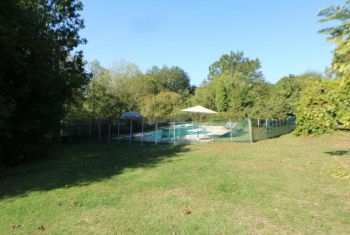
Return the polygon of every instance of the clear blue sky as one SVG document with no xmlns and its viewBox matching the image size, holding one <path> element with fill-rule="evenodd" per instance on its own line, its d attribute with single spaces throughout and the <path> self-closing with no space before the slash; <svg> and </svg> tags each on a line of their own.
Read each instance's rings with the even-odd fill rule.
<svg viewBox="0 0 350 235">
<path fill-rule="evenodd" d="M 329 5 L 341 4 L 345 1 L 337 0 L 249 0 L 209 0 L 196 1 L 184 0 L 171 1 L 151 0 L 105 0 L 101 1 L 93 0 L 83 0 L 84 6 L 82 16 L 85 20 L 85 28 L 80 34 L 88 40 L 88 44 L 81 47 L 87 61 L 97 59 L 104 67 L 110 67 L 114 62 L 122 59 L 137 64 L 141 70 L 145 71 L 154 65 L 178 66 L 184 69 L 190 76 L 192 84 L 198 85 L 206 78 L 209 66 L 223 54 L 232 51 L 243 51 L 249 58 L 259 58 L 262 63 L 262 70 L 266 79 L 273 83 L 282 77 L 289 74 L 298 74 L 308 71 L 318 71 L 323 72 L 326 66 L 330 66 L 332 55 L 333 44 L 328 43 L 325 36 L 316 32 L 325 26 L 317 23 L 318 18 L 316 14 L 318 10 Z"/>
</svg>

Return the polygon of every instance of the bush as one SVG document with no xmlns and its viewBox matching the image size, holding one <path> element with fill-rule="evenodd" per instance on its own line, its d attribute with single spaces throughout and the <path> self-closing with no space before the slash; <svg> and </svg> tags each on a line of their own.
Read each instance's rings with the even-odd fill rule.
<svg viewBox="0 0 350 235">
<path fill-rule="evenodd" d="M 339 92 L 339 80 L 324 80 L 319 82 L 316 82 L 305 90 L 302 95 L 298 103 L 298 106 L 296 110 L 297 122 L 297 127 L 295 131 L 296 135 L 317 135 L 325 133 L 330 133 L 334 131 L 339 125 L 338 121 L 339 103 L 341 102 Z"/>
<path fill-rule="evenodd" d="M 159 94 L 155 95 L 151 95 L 147 96 L 144 98 L 140 108 L 141 110 L 142 115 L 152 118 L 163 117 L 169 116 L 178 110 L 182 102 L 181 96 L 177 93 L 173 92 L 160 92 Z"/>
</svg>

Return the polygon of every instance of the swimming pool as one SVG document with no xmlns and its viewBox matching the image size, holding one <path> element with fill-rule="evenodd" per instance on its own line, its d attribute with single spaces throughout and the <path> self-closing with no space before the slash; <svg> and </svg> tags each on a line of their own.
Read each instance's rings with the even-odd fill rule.
<svg viewBox="0 0 350 235">
<path fill-rule="evenodd" d="M 197 138 L 197 140 L 200 136 L 202 137 L 210 133 L 209 131 L 205 130 L 206 129 L 200 126 L 192 125 L 184 124 L 186 125 L 180 125 L 165 127 L 160 128 L 159 130 L 147 133 L 144 133 L 142 137 L 142 135 L 137 136 L 138 139 L 142 139 L 145 141 L 172 142 L 175 138 L 176 139 L 193 140 Z"/>
</svg>

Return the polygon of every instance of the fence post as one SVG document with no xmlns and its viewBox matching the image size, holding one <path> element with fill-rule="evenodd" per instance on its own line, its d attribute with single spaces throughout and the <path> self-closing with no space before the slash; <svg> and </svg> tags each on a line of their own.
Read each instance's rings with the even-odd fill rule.
<svg viewBox="0 0 350 235">
<path fill-rule="evenodd" d="M 173 124 L 173 133 L 174 131 L 173 138 L 173 143 L 175 146 L 176 142 L 176 126 L 174 121 Z"/>
<path fill-rule="evenodd" d="M 155 124 L 155 145 L 157 145 L 158 144 L 157 139 L 158 123 L 157 121 Z"/>
<path fill-rule="evenodd" d="M 132 136 L 132 131 L 133 123 L 131 118 L 130 123 L 130 127 L 129 140 L 129 144 L 131 144 Z"/>
<path fill-rule="evenodd" d="M 119 145 L 120 142 L 120 123 L 118 119 L 118 123 L 117 126 L 118 124 L 117 129 L 117 141 Z"/>
<path fill-rule="evenodd" d="M 260 119 L 258 119 L 258 123 L 257 124 L 259 128 L 260 126 Z"/>
<path fill-rule="evenodd" d="M 230 124 L 230 141 L 232 142 L 233 141 L 232 136 L 232 122 L 231 118 L 229 122 Z"/>
<path fill-rule="evenodd" d="M 289 134 L 290 131 L 290 118 L 287 118 L 287 130 Z"/>
<path fill-rule="evenodd" d="M 250 143 L 253 143 L 252 134 L 252 124 L 251 119 L 248 119 L 249 130 L 250 136 Z"/>
<path fill-rule="evenodd" d="M 108 143 L 110 143 L 111 129 L 111 124 L 109 119 L 108 130 Z"/>
<path fill-rule="evenodd" d="M 143 135 L 144 131 L 144 118 L 142 118 L 142 127 L 141 140 L 141 145 L 143 145 L 143 141 L 144 133 Z"/>
<path fill-rule="evenodd" d="M 269 135 L 268 124 L 268 119 L 265 120 L 266 124 L 265 123 L 266 127 L 266 139 L 269 139 Z"/>
<path fill-rule="evenodd" d="M 81 125 L 82 124 L 78 123 L 78 134 L 79 138 L 78 136 L 79 140 L 80 142 L 82 138 L 81 133 Z"/>
<path fill-rule="evenodd" d="M 101 131 L 100 120 L 99 118 L 98 124 L 98 128 L 99 134 L 98 141 L 101 142 Z"/>
<path fill-rule="evenodd" d="M 91 118 L 89 121 L 89 141 L 90 143 L 92 139 L 92 135 L 91 137 L 92 133 L 92 131 Z"/>
</svg>

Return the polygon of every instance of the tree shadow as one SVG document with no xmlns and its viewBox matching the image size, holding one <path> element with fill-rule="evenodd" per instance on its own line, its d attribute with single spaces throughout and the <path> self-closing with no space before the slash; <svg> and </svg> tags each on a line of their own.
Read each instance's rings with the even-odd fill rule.
<svg viewBox="0 0 350 235">
<path fill-rule="evenodd" d="M 333 156 L 337 156 L 350 155 L 350 150 L 337 150 L 333 151 L 325 152 L 325 153 Z"/>
<path fill-rule="evenodd" d="M 0 173 L 0 199 L 15 196 L 26 196 L 29 192 L 38 191 L 46 191 L 59 188 L 65 188 L 75 186 L 84 185 L 103 180 L 122 173 L 124 169 L 128 168 L 149 167 L 153 167 L 159 164 L 170 161 L 180 153 L 188 150 L 188 146 L 184 145 L 179 145 L 161 144 L 156 146 L 147 144 L 143 145 L 131 144 L 69 144 L 56 146 L 49 158 L 40 160 L 12 168 Z"/>
</svg>

